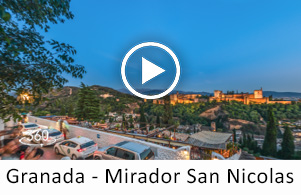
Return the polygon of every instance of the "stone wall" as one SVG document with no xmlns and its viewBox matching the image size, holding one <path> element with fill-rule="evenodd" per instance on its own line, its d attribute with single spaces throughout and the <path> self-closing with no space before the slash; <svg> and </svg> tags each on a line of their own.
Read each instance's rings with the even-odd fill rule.
<svg viewBox="0 0 301 195">
<path fill-rule="evenodd" d="M 97 143 L 99 147 L 103 147 L 121 142 L 122 141 L 131 141 L 139 143 L 145 145 L 149 146 L 153 151 L 155 154 L 157 160 L 185 160 L 189 159 L 190 155 L 190 146 L 182 147 L 177 149 L 177 150 L 162 146 L 148 142 L 132 138 L 122 136 L 105 132 L 99 131 L 77 126 L 70 125 L 69 132 L 68 138 L 80 136 L 87 137 L 91 139 Z M 36 117 L 32 116 L 28 117 L 29 122 L 35 123 L 49 127 L 57 128 L 57 122 Z"/>
</svg>

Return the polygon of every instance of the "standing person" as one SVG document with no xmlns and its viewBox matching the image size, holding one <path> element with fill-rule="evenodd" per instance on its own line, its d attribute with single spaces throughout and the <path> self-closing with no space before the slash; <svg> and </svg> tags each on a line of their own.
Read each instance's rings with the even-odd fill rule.
<svg viewBox="0 0 301 195">
<path fill-rule="evenodd" d="M 62 124 L 63 122 L 60 118 L 58 121 L 58 125 L 59 131 L 63 132 L 62 131 Z"/>
<path fill-rule="evenodd" d="M 67 129 L 68 128 L 64 127 L 62 129 L 63 136 L 64 134 L 64 138 L 66 141 L 67 137 Z"/>
<path fill-rule="evenodd" d="M 60 132 L 64 135 L 64 139 L 66 140 L 66 133 L 65 129 L 63 125 L 63 120 L 59 119 L 58 122 L 58 127 Z"/>
<path fill-rule="evenodd" d="M 62 125 L 62 132 L 64 135 L 64 139 L 66 140 L 67 139 L 67 135 L 69 132 L 69 125 L 67 121 L 64 121 Z"/>
</svg>

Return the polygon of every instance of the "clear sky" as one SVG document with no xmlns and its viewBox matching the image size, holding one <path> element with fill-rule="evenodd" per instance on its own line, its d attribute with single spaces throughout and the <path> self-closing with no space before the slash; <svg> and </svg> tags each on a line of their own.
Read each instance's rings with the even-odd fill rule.
<svg viewBox="0 0 301 195">
<path fill-rule="evenodd" d="M 227 90 L 251 91 L 262 87 L 265 90 L 301 92 L 301 1 L 254 0 L 119 0 L 72 0 L 71 5 L 71 11 L 75 14 L 75 18 L 63 24 L 53 25 L 49 33 L 45 37 L 69 43 L 77 49 L 76 62 L 85 66 L 87 73 L 83 79 L 71 79 L 67 85 L 77 86 L 82 82 L 89 85 L 96 84 L 111 87 L 116 89 L 125 88 L 122 82 L 120 74 L 121 61 L 129 49 L 139 43 L 149 41 L 155 41 L 165 44 L 173 50 L 179 58 L 182 69 L 182 74 L 177 89 L 182 90 L 203 91 L 212 92 L 216 89 Z"/>
</svg>

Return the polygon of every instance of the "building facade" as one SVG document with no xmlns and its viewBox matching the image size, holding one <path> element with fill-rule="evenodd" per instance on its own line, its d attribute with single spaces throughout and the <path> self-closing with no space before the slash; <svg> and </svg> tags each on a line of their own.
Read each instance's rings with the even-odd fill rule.
<svg viewBox="0 0 301 195">
<path fill-rule="evenodd" d="M 202 96 L 199 94 L 179 94 L 179 92 L 175 93 L 177 94 L 171 94 L 170 97 L 170 103 L 173 105 L 178 104 L 176 103 L 185 104 L 196 103 L 200 102 L 200 99 L 198 99 Z M 164 104 L 164 100 L 162 99 L 156 99 L 152 101 L 154 102 L 152 103 L 157 104 Z"/>
<path fill-rule="evenodd" d="M 214 96 L 209 98 L 209 101 L 214 101 L 214 100 L 219 102 L 222 101 L 235 101 L 242 102 L 245 104 L 265 104 L 263 103 L 272 104 L 276 103 L 287 104 L 291 104 L 291 101 L 273 101 L 268 98 L 270 97 L 264 97 L 262 88 L 259 90 L 254 90 L 254 92 L 253 94 L 245 93 L 230 94 L 226 94 L 219 90 L 215 90 L 214 92 Z"/>
</svg>

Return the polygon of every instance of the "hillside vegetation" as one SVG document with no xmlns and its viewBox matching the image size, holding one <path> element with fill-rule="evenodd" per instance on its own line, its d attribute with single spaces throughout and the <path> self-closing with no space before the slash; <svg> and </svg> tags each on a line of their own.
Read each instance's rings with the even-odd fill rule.
<svg viewBox="0 0 301 195">
<path fill-rule="evenodd" d="M 61 89 L 54 90 L 45 96 L 46 101 L 35 109 L 34 110 L 35 115 L 40 115 L 40 116 L 48 114 L 57 115 L 65 115 L 67 114 L 71 116 L 74 114 L 74 111 L 77 104 L 78 103 L 79 87 L 64 87 Z M 111 88 L 99 86 L 98 85 L 94 85 L 89 87 L 94 90 L 99 99 L 100 103 L 100 110 L 104 115 L 110 112 L 120 112 L 131 111 L 132 107 L 135 107 L 137 101 L 141 101 L 142 100 L 131 95 L 122 93 Z M 108 94 L 113 96 L 105 98 L 100 96 L 104 94 Z"/>
<path fill-rule="evenodd" d="M 216 128 L 224 131 L 238 127 L 252 129 L 257 132 L 262 132 L 262 128 L 266 126 L 268 107 L 272 107 L 274 111 L 277 120 L 281 120 L 285 119 L 294 120 L 301 119 L 301 103 L 295 103 L 291 105 L 276 104 L 272 105 L 263 104 L 245 105 L 240 102 L 204 102 L 188 104 L 177 104 L 172 107 L 172 115 L 179 124 L 184 125 L 202 124 L 203 125 L 210 126 L 211 122 L 216 122 Z M 99 120 L 105 119 L 109 112 L 126 113 L 134 112 L 135 113 L 139 113 L 139 106 L 143 101 L 143 100 L 132 95 L 120 92 L 110 88 L 95 85 L 90 87 L 95 93 L 100 102 L 99 107 L 101 119 Z M 55 90 L 48 94 L 44 103 L 34 110 L 35 114 L 40 116 L 48 114 L 55 115 L 65 115 L 74 116 L 75 108 L 78 105 L 79 87 L 65 87 L 60 90 Z M 152 101 L 147 101 L 144 105 L 144 111 L 146 115 L 146 119 L 148 123 L 155 123 L 159 115 L 162 118 L 164 114 L 164 105 L 153 104 Z M 110 95 L 106 98 L 100 96 L 105 94 Z"/>
</svg>

